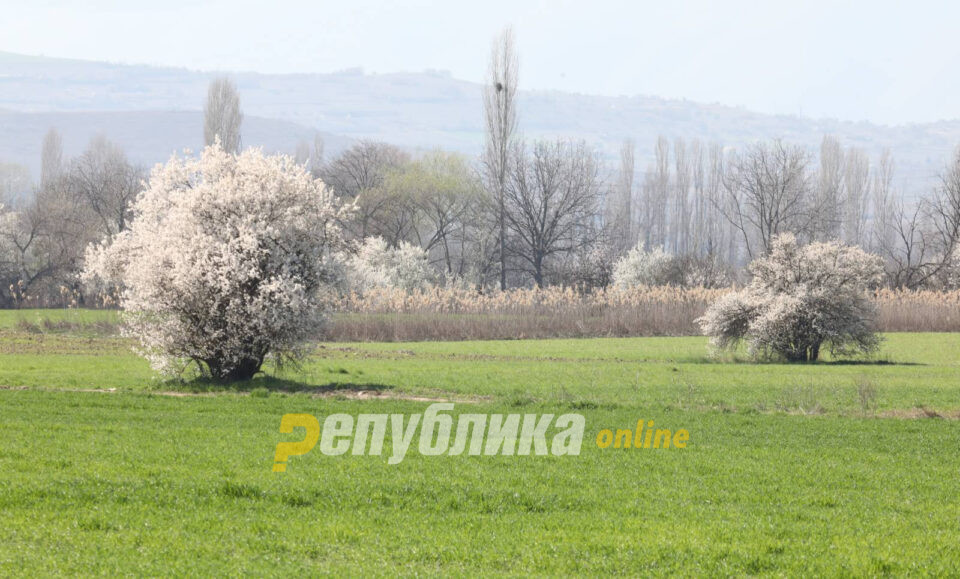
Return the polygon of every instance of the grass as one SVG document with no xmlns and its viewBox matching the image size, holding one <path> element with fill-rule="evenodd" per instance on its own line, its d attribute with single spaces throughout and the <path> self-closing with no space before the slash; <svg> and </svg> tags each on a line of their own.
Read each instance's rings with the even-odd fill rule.
<svg viewBox="0 0 960 579">
<path fill-rule="evenodd" d="M 30 324 L 42 329 L 63 324 L 65 329 L 74 331 L 85 326 L 94 326 L 100 324 L 116 324 L 119 320 L 119 312 L 113 310 L 63 309 L 0 310 L 0 330 L 10 330 L 26 324 Z"/>
<path fill-rule="evenodd" d="M 215 384 L 159 382 L 123 340 L 86 333 L 81 325 L 57 332 L 27 332 L 0 319 L 0 406 L 0 575 L 217 574 L 491 574 L 954 575 L 960 572 L 960 428 L 955 420 L 904 417 L 936 415 L 954 417 L 960 408 L 960 334 L 890 334 L 877 361 L 862 364 L 822 363 L 794 366 L 711 359 L 700 338 L 649 338 L 529 341 L 323 344 L 303 367 L 228 390 Z M 458 399 L 455 412 L 552 413 L 578 411 L 587 418 L 581 457 L 425 457 L 412 450 L 400 465 L 388 465 L 385 457 L 307 455 L 291 458 L 286 474 L 270 472 L 276 443 L 295 439 L 277 431 L 284 413 L 418 413 L 428 405 L 414 396 Z M 665 450 L 600 449 L 592 442 L 600 428 L 630 428 L 639 418 L 691 432 L 689 448 Z"/>
</svg>

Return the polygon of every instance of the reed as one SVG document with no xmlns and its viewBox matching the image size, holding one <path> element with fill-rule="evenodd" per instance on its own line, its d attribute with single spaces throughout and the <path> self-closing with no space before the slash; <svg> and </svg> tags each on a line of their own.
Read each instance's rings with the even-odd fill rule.
<svg viewBox="0 0 960 579">
<path fill-rule="evenodd" d="M 700 335 L 695 321 L 712 302 L 729 290 L 719 289 L 658 287 L 614 288 L 585 293 L 568 288 L 553 287 L 544 289 L 517 289 L 484 293 L 459 288 L 436 288 L 411 292 L 383 289 L 339 297 L 334 305 L 338 312 L 322 338 L 334 341 L 384 341 L 502 339 L 569 337 L 679 336 Z M 879 330 L 886 332 L 945 332 L 960 331 L 960 292 L 881 290 L 873 294 L 879 309 Z"/>
</svg>

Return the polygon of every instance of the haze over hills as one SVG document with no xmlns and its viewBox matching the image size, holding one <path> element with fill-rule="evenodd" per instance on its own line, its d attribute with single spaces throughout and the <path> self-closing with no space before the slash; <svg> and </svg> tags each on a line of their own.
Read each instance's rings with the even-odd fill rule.
<svg viewBox="0 0 960 579">
<path fill-rule="evenodd" d="M 0 162 L 14 162 L 27 166 L 35 179 L 39 177 L 42 140 L 49 128 L 54 127 L 62 134 L 64 154 L 68 157 L 80 154 L 94 135 L 102 134 L 121 147 L 133 163 L 148 167 L 186 149 L 196 151 L 203 147 L 202 124 L 204 115 L 199 111 L 120 111 L 16 112 L 0 109 Z M 297 144 L 302 140 L 312 144 L 316 130 L 291 122 L 248 115 L 243 120 L 243 143 L 264 147 L 267 152 L 294 153 Z M 324 139 L 326 155 L 335 155 L 351 144 L 351 139 L 320 132 Z"/>
<path fill-rule="evenodd" d="M 165 159 L 173 150 L 198 147 L 201 139 L 200 114 L 209 80 L 219 73 L 139 65 L 123 65 L 0 53 L 0 115 L 0 160 L 22 163 L 37 171 L 41 138 L 49 126 L 57 126 L 64 136 L 66 154 L 75 154 L 92 135 L 101 132 L 125 147 L 134 161 L 147 164 Z M 875 159 L 885 147 L 892 150 L 897 166 L 897 184 L 910 194 L 931 188 L 951 152 L 960 142 L 960 121 L 894 126 L 758 114 L 739 108 L 646 96 L 610 97 L 547 91 L 520 91 L 520 130 L 526 137 L 564 137 L 584 138 L 612 162 L 623 139 L 633 138 L 640 156 L 638 168 L 646 168 L 657 135 L 712 141 L 735 146 L 759 139 L 779 138 L 815 149 L 825 133 L 839 136 L 844 144 L 862 147 Z M 378 139 L 413 149 L 446 148 L 475 156 L 482 145 L 481 86 L 436 72 L 369 75 L 354 69 L 338 73 L 278 75 L 240 72 L 231 74 L 237 83 L 246 117 L 243 129 L 244 143 L 292 153 L 300 139 L 311 140 L 315 129 L 325 133 L 329 152 L 334 153 L 353 139 Z"/>
</svg>

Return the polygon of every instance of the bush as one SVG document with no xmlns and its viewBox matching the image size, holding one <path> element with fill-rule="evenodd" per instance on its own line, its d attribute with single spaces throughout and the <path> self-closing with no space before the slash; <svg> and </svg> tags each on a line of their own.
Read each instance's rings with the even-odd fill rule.
<svg viewBox="0 0 960 579">
<path fill-rule="evenodd" d="M 613 270 L 613 284 L 617 287 L 623 289 L 640 286 L 660 286 L 717 288 L 726 287 L 730 284 L 732 277 L 728 268 L 715 256 L 675 256 L 658 247 L 646 252 L 641 246 L 637 246 L 615 263 Z"/>
<path fill-rule="evenodd" d="M 616 262 L 613 271 L 613 285 L 619 288 L 627 288 L 639 286 L 646 286 L 681 285 L 681 274 L 679 266 L 679 262 L 676 258 L 659 247 L 646 251 L 641 246 L 637 246 Z"/>
<path fill-rule="evenodd" d="M 210 378 L 228 380 L 248 379 L 258 372 L 269 354 L 279 362 L 299 356 L 306 338 L 317 334 L 324 320 L 324 292 L 337 280 L 329 262 L 342 241 L 337 223 L 340 216 L 330 192 L 287 156 L 265 156 L 255 149 L 233 156 L 216 145 L 206 148 L 199 159 L 173 159 L 153 171 L 145 191 L 137 199 L 129 229 L 88 250 L 84 281 L 119 285 L 125 333 L 138 339 L 141 351 L 158 371 L 177 374 L 192 360 Z"/>
<path fill-rule="evenodd" d="M 589 246 L 562 256 L 552 261 L 545 268 L 546 272 L 545 281 L 547 285 L 554 285 L 579 288 L 583 290 L 589 290 L 608 287 L 612 283 L 615 258 L 615 248 L 605 241 L 601 240 Z"/>
<path fill-rule="evenodd" d="M 691 288 L 705 288 L 712 289 L 729 287 L 735 279 L 732 268 L 715 255 L 707 255 L 705 256 L 687 256 L 681 259 L 680 268 L 682 279 L 681 286 Z"/>
<path fill-rule="evenodd" d="M 360 293 L 376 288 L 388 288 L 409 291 L 428 288 L 431 284 L 431 274 L 427 253 L 419 247 L 401 241 L 398 247 L 390 247 L 381 237 L 371 237 L 364 240 L 355 254 L 345 258 L 346 266 L 346 289 Z"/>
<path fill-rule="evenodd" d="M 769 255 L 750 264 L 752 281 L 745 289 L 727 294 L 716 301 L 698 321 L 704 333 L 712 337 L 713 344 L 720 349 L 734 348 L 742 341 L 747 341 L 752 354 L 763 359 L 780 358 L 790 361 L 817 361 L 823 346 L 827 346 L 835 357 L 871 353 L 877 349 L 880 340 L 875 331 L 876 305 L 867 294 L 868 288 L 878 283 L 882 275 L 882 260 L 855 247 L 845 246 L 836 242 L 814 243 L 801 247 L 792 235 L 786 234 L 775 239 Z"/>
</svg>

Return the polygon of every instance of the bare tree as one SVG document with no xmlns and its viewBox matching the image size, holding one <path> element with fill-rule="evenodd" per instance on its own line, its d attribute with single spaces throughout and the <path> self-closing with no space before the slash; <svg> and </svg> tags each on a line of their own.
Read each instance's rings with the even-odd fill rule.
<svg viewBox="0 0 960 579">
<path fill-rule="evenodd" d="M 243 117 L 240 105 L 239 93 L 234 82 L 227 78 L 216 78 L 209 84 L 207 99 L 204 109 L 204 145 L 211 146 L 219 136 L 221 145 L 225 151 L 233 153 L 239 152 L 241 148 L 241 136 L 240 129 Z"/>
<path fill-rule="evenodd" d="M 677 254 L 688 254 L 689 229 L 690 215 L 688 198 L 691 178 L 689 161 L 685 142 L 680 138 L 676 138 L 674 145 L 674 187 L 672 191 L 670 224 L 672 251 Z"/>
<path fill-rule="evenodd" d="M 376 227 L 376 221 L 387 208 L 391 200 L 380 189 L 388 172 L 408 162 L 408 155 L 398 148 L 390 144 L 368 141 L 363 141 L 351 147 L 322 168 L 320 172 L 321 179 L 340 197 L 356 202 L 359 210 L 355 223 L 351 224 L 354 234 L 361 238 L 380 233 Z"/>
<path fill-rule="evenodd" d="M 871 250 L 878 252 L 885 247 L 889 247 L 893 242 L 893 235 L 892 222 L 894 214 L 894 193 L 892 189 L 893 185 L 894 162 L 889 149 L 885 149 L 881 155 L 879 163 L 875 171 L 872 189 L 872 196 L 871 237 L 869 245 Z"/>
<path fill-rule="evenodd" d="M 808 234 L 817 208 L 811 201 L 811 188 L 808 168 L 809 156 L 801 147 L 787 145 L 778 140 L 768 144 L 754 144 L 733 158 L 733 163 L 723 183 L 728 203 L 720 205 L 720 210 L 741 235 L 748 254 L 752 260 L 758 253 L 767 254 L 771 250 L 773 239 L 780 233 Z"/>
<path fill-rule="evenodd" d="M 709 231 L 707 223 L 707 209 L 709 201 L 706 194 L 705 155 L 703 146 L 699 140 L 695 140 L 691 143 L 690 152 L 691 182 L 693 197 L 691 201 L 691 214 L 689 232 L 690 237 L 689 244 L 690 252 L 699 256 L 705 253 L 712 254 L 712 252 L 706 249 L 706 241 Z"/>
<path fill-rule="evenodd" d="M 311 154 L 310 145 L 304 140 L 300 140 L 296 148 L 294 156 L 294 160 L 298 165 L 307 166 L 310 160 Z"/>
<path fill-rule="evenodd" d="M 403 214 L 408 220 L 393 242 L 404 240 L 417 244 L 430 254 L 432 262 L 439 262 L 447 275 L 464 276 L 467 272 L 467 257 L 470 251 L 466 246 L 473 237 L 467 230 L 482 224 L 471 222 L 481 198 L 481 187 L 476 174 L 464 159 L 457 155 L 436 151 L 390 172 L 381 188 L 396 200 L 390 205 L 397 208 L 396 215 Z"/>
<path fill-rule="evenodd" d="M 730 196 L 725 194 L 724 186 L 725 164 L 725 151 L 723 146 L 718 143 L 714 143 L 710 145 L 706 190 L 709 238 L 707 242 L 707 254 L 717 254 L 731 264 L 736 263 L 738 246 L 736 232 L 731 223 L 724 218 L 724 210 L 731 210 L 734 205 Z"/>
<path fill-rule="evenodd" d="M 932 199 L 927 204 L 927 212 L 936 235 L 936 250 L 943 260 L 941 267 L 945 267 L 952 258 L 960 245 L 960 147 L 955 152 L 953 159 L 941 176 L 940 183 L 935 192 Z"/>
<path fill-rule="evenodd" d="M 0 204 L 9 204 L 14 201 L 27 196 L 32 186 L 29 169 L 25 166 L 14 163 L 0 163 Z"/>
<path fill-rule="evenodd" d="M 323 165 L 325 145 L 322 135 L 317 131 L 314 135 L 313 149 L 310 156 L 309 167 L 312 174 L 319 175 Z"/>
<path fill-rule="evenodd" d="M 95 223 L 94 227 L 100 236 L 111 236 L 127 228 L 132 204 L 140 190 L 143 175 L 139 169 L 128 162 L 125 154 L 120 148 L 101 135 L 93 138 L 84 153 L 72 162 L 66 180 L 69 188 L 78 199 L 80 209 L 88 212 Z"/>
<path fill-rule="evenodd" d="M 670 150 L 669 141 L 661 135 L 655 144 L 654 153 L 654 162 L 647 169 L 642 189 L 640 216 L 638 221 L 641 232 L 641 238 L 645 248 L 664 247 L 667 241 L 670 173 Z"/>
<path fill-rule="evenodd" d="M 76 274 L 86 245 L 92 240 L 87 234 L 88 229 L 75 203 L 75 196 L 63 185 L 65 180 L 58 180 L 49 186 L 38 190 L 31 200 L 22 199 L 6 209 L 0 208 L 0 303 L 12 301 L 14 305 L 21 305 L 26 298 L 59 295 L 59 286 L 75 288 L 77 284 Z"/>
<path fill-rule="evenodd" d="M 53 269 L 45 258 L 47 257 L 41 249 L 41 241 L 49 220 L 34 202 L 28 205 L 0 207 L 0 282 L 0 305 L 20 305 L 31 290 L 34 284 Z"/>
<path fill-rule="evenodd" d="M 139 190 L 140 172 L 128 163 L 122 151 L 102 137 L 94 138 L 86 151 L 66 168 L 62 167 L 58 135 L 52 130 L 45 140 L 42 164 L 46 177 L 30 197 L 22 193 L 29 188 L 29 183 L 22 184 L 16 191 L 19 195 L 0 195 L 6 198 L 6 209 L 0 217 L 0 281 L 8 296 L 0 300 L 22 304 L 27 297 L 41 300 L 60 295 L 60 287 L 78 289 L 77 273 L 86 247 L 90 243 L 125 229 L 129 214 L 130 203 Z"/>
<path fill-rule="evenodd" d="M 517 123 L 516 98 L 519 66 L 512 29 L 506 28 L 495 40 L 491 51 L 487 82 L 483 94 L 485 125 L 485 140 L 484 163 L 497 208 L 497 219 L 500 267 L 500 288 L 506 290 L 506 211 L 505 190 L 508 177 L 509 159 Z"/>
<path fill-rule="evenodd" d="M 878 250 L 885 259 L 889 284 L 895 287 L 915 288 L 940 284 L 949 273 L 960 244 L 960 149 L 941 176 L 941 182 L 932 195 L 909 205 L 902 199 L 888 199 L 884 227 L 877 240 Z M 883 175 L 886 169 L 878 174 L 877 182 L 882 184 L 888 177 Z M 885 163 L 882 157 L 881 166 Z"/>
<path fill-rule="evenodd" d="M 595 154 L 584 145 L 558 141 L 536 143 L 529 153 L 518 146 L 505 192 L 506 204 L 506 224 L 514 238 L 513 252 L 523 261 L 537 286 L 543 287 L 545 261 L 552 256 L 575 251 L 596 240 L 600 230 L 594 226 L 600 199 L 600 182 L 598 165 Z"/>
<path fill-rule="evenodd" d="M 611 248 L 614 253 L 620 253 L 632 247 L 635 243 L 633 227 L 633 188 L 635 155 L 633 140 L 625 140 L 622 144 L 620 150 L 620 163 L 615 187 L 607 201 L 607 223 L 609 223 Z"/>
<path fill-rule="evenodd" d="M 923 203 L 917 203 L 908 208 L 901 198 L 892 204 L 891 220 L 888 225 L 891 233 L 890 239 L 885 241 L 879 249 L 884 260 L 888 279 L 891 286 L 913 288 L 919 287 L 931 277 L 937 261 L 932 249 L 931 239 L 924 222 Z"/>
<path fill-rule="evenodd" d="M 820 240 L 830 240 L 839 238 L 843 222 L 845 157 L 841 143 L 836 137 L 825 135 L 820 146 L 819 165 L 816 189 L 816 206 L 821 210 L 815 217 L 813 237 Z"/>
<path fill-rule="evenodd" d="M 867 216 L 870 198 L 870 162 L 865 152 L 856 148 L 850 148 L 846 154 L 844 166 L 844 185 L 845 195 L 843 201 L 843 232 L 846 243 L 853 245 L 862 245 L 864 241 Z"/>
<path fill-rule="evenodd" d="M 386 143 L 371 141 L 362 141 L 347 149 L 325 166 L 322 172 L 323 181 L 339 196 L 348 199 L 355 199 L 364 192 L 374 189 L 382 183 L 387 171 L 408 161 L 408 155 L 398 148 Z"/>
<path fill-rule="evenodd" d="M 655 150 L 655 170 L 653 174 L 653 187 L 651 203 L 652 217 L 651 227 L 653 234 L 653 239 L 649 245 L 662 247 L 667 243 L 668 221 L 668 212 L 670 176 L 670 149 L 669 142 L 664 136 L 658 138 Z"/>
<path fill-rule="evenodd" d="M 41 186 L 54 180 L 60 176 L 63 166 L 62 138 L 56 129 L 50 128 L 46 134 L 43 141 L 41 155 Z"/>
</svg>

